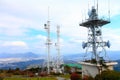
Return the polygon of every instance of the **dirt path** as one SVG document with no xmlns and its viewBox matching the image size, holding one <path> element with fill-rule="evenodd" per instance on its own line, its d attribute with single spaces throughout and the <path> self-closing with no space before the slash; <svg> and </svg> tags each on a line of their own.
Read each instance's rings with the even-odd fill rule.
<svg viewBox="0 0 120 80">
<path fill-rule="evenodd" d="M 71 79 L 66 79 L 61 77 L 57 77 L 58 80 L 69 80 Z"/>
</svg>

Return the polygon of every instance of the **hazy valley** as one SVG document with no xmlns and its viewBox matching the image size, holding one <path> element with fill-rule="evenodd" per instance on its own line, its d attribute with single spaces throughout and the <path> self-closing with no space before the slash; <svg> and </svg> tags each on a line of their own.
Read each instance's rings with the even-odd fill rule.
<svg viewBox="0 0 120 80">
<path fill-rule="evenodd" d="M 14 68 L 12 69 L 16 68 L 25 69 L 28 67 L 37 66 L 41 66 L 42 68 L 43 64 L 44 62 L 45 64 L 45 55 L 41 55 L 30 52 L 26 53 L 19 54 L 21 53 L 14 54 L 4 53 L 4 56 L 1 52 L 0 57 L 0 67 L 1 69 L 5 69 Z M 83 58 L 84 53 L 75 53 L 73 54 L 67 54 L 62 56 L 64 61 L 64 63 L 76 63 L 82 60 Z M 120 51 L 110 51 L 109 50 L 108 55 L 111 61 L 112 60 L 119 62 L 117 63 L 119 64 L 115 66 L 116 69 L 120 71 L 119 67 L 120 65 Z"/>
</svg>

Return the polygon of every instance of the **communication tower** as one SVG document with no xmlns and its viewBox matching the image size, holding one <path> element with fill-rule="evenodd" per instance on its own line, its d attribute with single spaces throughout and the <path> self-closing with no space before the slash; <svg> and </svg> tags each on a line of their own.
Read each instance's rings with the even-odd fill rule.
<svg viewBox="0 0 120 80">
<path fill-rule="evenodd" d="M 55 43 L 56 48 L 57 52 L 56 65 L 55 70 L 56 68 L 56 72 L 61 73 L 63 72 L 63 66 L 62 68 L 63 60 L 61 56 L 60 49 L 60 26 L 57 26 L 57 43 Z"/>
<path fill-rule="evenodd" d="M 90 53 L 88 54 L 84 57 L 88 57 L 89 54 L 92 53 L 91 56 L 92 57 L 88 59 L 90 60 L 85 59 L 82 63 L 81 61 L 82 67 L 82 76 L 84 77 L 86 75 L 94 77 L 102 71 L 106 69 L 105 68 L 104 69 L 102 64 L 104 64 L 109 67 L 107 68 L 111 70 L 113 69 L 113 65 L 118 64 L 114 62 L 112 62 L 105 60 L 106 58 L 105 59 L 106 55 L 106 52 L 105 47 L 106 47 L 110 48 L 110 44 L 109 40 L 107 41 L 103 41 L 102 34 L 102 28 L 101 30 L 102 26 L 103 26 L 109 23 L 110 23 L 110 18 L 109 20 L 101 19 L 98 17 L 98 2 L 97 4 L 97 10 L 94 5 L 91 10 L 88 13 L 89 18 L 80 24 L 80 26 L 85 27 L 88 29 L 88 38 L 87 42 L 83 42 L 82 45 L 83 49 L 86 49 L 86 53 Z"/>
<path fill-rule="evenodd" d="M 47 48 L 47 59 L 43 64 L 44 67 L 48 66 L 47 67 L 47 73 L 50 74 L 50 72 L 62 73 L 63 71 L 63 66 L 62 68 L 63 61 L 60 54 L 60 26 L 57 26 L 57 43 L 55 43 L 56 48 L 57 52 L 57 57 L 55 57 L 55 58 L 50 55 L 51 44 L 52 44 L 50 37 L 50 26 L 49 13 L 49 7 L 48 10 L 48 20 L 46 24 L 44 24 L 44 27 L 47 32 L 47 39 L 45 44 Z"/>
<path fill-rule="evenodd" d="M 47 32 L 47 39 L 45 45 L 46 43 L 47 49 L 47 73 L 50 74 L 50 61 L 51 63 L 50 56 L 50 46 L 52 43 L 51 44 L 50 33 L 50 27 L 49 14 L 49 7 L 48 9 L 48 20 L 46 24 L 44 24 L 44 27 Z"/>
<path fill-rule="evenodd" d="M 99 19 L 98 16 L 97 10 L 96 10 L 94 6 L 93 6 L 91 11 L 88 12 L 88 15 L 89 17 L 86 21 L 81 23 L 80 26 L 82 26 L 88 28 L 88 41 L 87 42 L 83 42 L 82 45 L 83 49 L 87 48 L 85 49 L 88 50 L 92 50 L 89 52 L 92 52 L 92 54 L 91 58 L 96 60 L 98 62 L 100 59 L 100 55 L 104 53 L 105 53 L 106 56 L 105 46 L 106 48 L 106 45 L 109 49 L 110 48 L 110 44 L 109 39 L 106 43 L 106 41 L 103 41 L 102 36 L 102 29 L 101 29 L 103 25 L 105 25 L 111 22 L 109 20 Z M 86 52 L 88 52 L 87 50 Z"/>
</svg>

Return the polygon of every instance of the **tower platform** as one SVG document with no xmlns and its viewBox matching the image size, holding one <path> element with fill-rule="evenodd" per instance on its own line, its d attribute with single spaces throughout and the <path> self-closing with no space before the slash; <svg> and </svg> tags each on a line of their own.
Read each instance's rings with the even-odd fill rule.
<svg viewBox="0 0 120 80">
<path fill-rule="evenodd" d="M 100 19 L 96 19 L 92 20 L 88 20 L 84 22 L 83 22 L 80 24 L 79 25 L 84 27 L 88 27 L 88 28 L 92 26 L 96 26 L 96 27 L 105 25 L 106 24 L 110 23 L 111 22 L 106 20 Z"/>
</svg>

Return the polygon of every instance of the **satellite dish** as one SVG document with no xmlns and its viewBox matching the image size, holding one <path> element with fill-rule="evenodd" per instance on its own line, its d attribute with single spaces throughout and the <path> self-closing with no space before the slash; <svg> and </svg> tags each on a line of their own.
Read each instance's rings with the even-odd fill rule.
<svg viewBox="0 0 120 80">
<path fill-rule="evenodd" d="M 106 44 L 106 45 L 109 49 L 111 45 L 110 44 L 109 39 Z"/>
<path fill-rule="evenodd" d="M 44 24 L 44 28 L 47 29 L 48 29 L 47 26 L 47 24 Z"/>
<path fill-rule="evenodd" d="M 83 42 L 82 44 L 82 48 L 85 49 L 86 46 L 87 48 L 87 43 Z"/>
<path fill-rule="evenodd" d="M 44 24 L 44 26 L 47 26 L 47 24 Z"/>
</svg>

